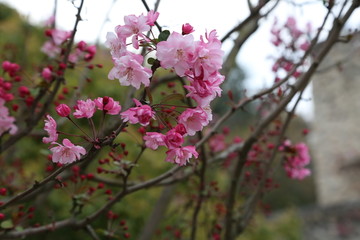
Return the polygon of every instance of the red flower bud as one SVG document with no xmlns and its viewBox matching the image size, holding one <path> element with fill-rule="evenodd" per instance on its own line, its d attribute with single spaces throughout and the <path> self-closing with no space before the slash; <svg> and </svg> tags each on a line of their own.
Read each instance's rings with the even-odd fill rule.
<svg viewBox="0 0 360 240">
<path fill-rule="evenodd" d="M 68 117 L 71 111 L 70 107 L 65 104 L 61 104 L 57 106 L 56 109 L 57 114 L 62 117 Z"/>
</svg>

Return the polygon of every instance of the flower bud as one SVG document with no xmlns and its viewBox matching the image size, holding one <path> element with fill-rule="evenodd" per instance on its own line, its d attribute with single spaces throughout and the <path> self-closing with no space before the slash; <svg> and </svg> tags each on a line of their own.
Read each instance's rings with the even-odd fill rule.
<svg viewBox="0 0 360 240">
<path fill-rule="evenodd" d="M 182 35 L 186 35 L 191 33 L 195 31 L 194 30 L 192 26 L 188 23 L 184 24 L 182 26 Z"/>
<path fill-rule="evenodd" d="M 57 106 L 56 109 L 57 114 L 62 117 L 68 117 L 71 111 L 70 107 L 65 104 L 61 104 Z"/>
</svg>

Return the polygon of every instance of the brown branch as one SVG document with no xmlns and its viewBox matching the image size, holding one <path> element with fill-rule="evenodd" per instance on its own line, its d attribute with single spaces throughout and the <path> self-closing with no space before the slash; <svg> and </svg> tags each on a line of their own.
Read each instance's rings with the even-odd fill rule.
<svg viewBox="0 0 360 240">
<path fill-rule="evenodd" d="M 298 92 L 304 89 L 310 81 L 311 77 L 315 72 L 321 62 L 335 43 L 345 22 L 346 22 L 353 12 L 359 5 L 359 1 L 353 3 L 343 18 L 339 21 L 335 18 L 333 26 L 325 43 L 317 58 L 311 65 L 308 70 L 295 84 L 288 95 L 280 102 L 276 109 L 273 110 L 259 125 L 245 142 L 244 145 L 239 154 L 239 159 L 236 164 L 228 193 L 228 198 L 226 203 L 227 211 L 225 218 L 225 239 L 231 240 L 235 238 L 233 227 L 234 223 L 233 218 L 233 210 L 236 196 L 236 192 L 243 166 L 245 163 L 247 155 L 251 148 L 263 131 L 285 108 L 295 95 Z"/>
</svg>

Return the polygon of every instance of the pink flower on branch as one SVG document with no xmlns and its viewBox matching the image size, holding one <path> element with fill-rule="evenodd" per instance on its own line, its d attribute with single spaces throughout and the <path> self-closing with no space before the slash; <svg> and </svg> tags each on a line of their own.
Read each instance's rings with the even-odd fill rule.
<svg viewBox="0 0 360 240">
<path fill-rule="evenodd" d="M 59 116 L 64 117 L 68 117 L 71 112 L 71 110 L 69 106 L 65 104 L 60 104 L 56 107 L 56 111 Z"/>
<path fill-rule="evenodd" d="M 202 130 L 204 126 L 208 125 L 208 124 L 211 119 L 210 120 L 210 115 L 200 107 L 196 107 L 198 108 L 192 109 L 190 108 L 184 111 L 178 118 L 178 122 L 184 125 L 188 135 L 193 136 L 197 131 L 201 131 Z"/>
<path fill-rule="evenodd" d="M 78 99 L 77 103 L 74 108 L 75 110 L 75 112 L 73 114 L 75 118 L 91 118 L 94 114 L 96 110 L 96 107 L 95 102 L 90 99 L 85 100 L 87 101 L 79 100 Z"/>
<path fill-rule="evenodd" d="M 150 78 L 152 73 L 151 70 L 142 66 L 143 58 L 141 55 L 131 53 L 127 51 L 127 55 L 123 56 L 119 58 L 115 58 L 114 61 L 115 66 L 113 67 L 108 76 L 109 80 L 119 79 L 120 85 L 127 86 L 131 85 L 137 89 L 141 88 L 140 87 L 141 83 L 147 87 L 150 83 L 149 77 Z"/>
<path fill-rule="evenodd" d="M 172 32 L 167 41 L 163 41 L 157 44 L 157 51 L 156 55 L 160 62 L 162 67 L 166 69 L 174 68 L 176 73 L 181 77 L 185 76 L 185 73 L 190 69 L 193 60 L 195 47 L 194 40 L 192 35 L 187 35 L 183 36 L 176 32 Z"/>
<path fill-rule="evenodd" d="M 62 145 L 58 143 L 53 143 L 59 145 L 50 149 L 50 150 L 53 154 L 52 155 L 52 161 L 55 163 L 68 164 L 80 159 L 82 155 L 86 154 L 86 150 L 83 147 L 74 145 L 71 141 L 67 139 L 63 139 Z"/>
<path fill-rule="evenodd" d="M 143 126 L 147 126 L 150 122 L 151 119 L 155 119 L 155 113 L 149 105 L 144 105 L 140 103 L 137 99 L 133 99 L 136 105 L 136 107 L 130 108 L 127 110 L 121 113 L 121 118 L 126 122 L 130 122 L 131 124 L 135 124 L 139 123 Z"/>
<path fill-rule="evenodd" d="M 0 99 L 0 136 L 5 132 L 9 131 L 9 133 L 13 135 L 14 134 L 16 133 L 18 128 L 17 127 L 14 123 L 15 122 L 15 118 L 11 116 L 9 116 L 9 112 L 8 108 L 3 104 L 5 104 L 5 100 L 1 98 Z"/>
<path fill-rule="evenodd" d="M 48 133 L 49 137 L 45 137 L 42 139 L 43 143 L 49 143 L 56 142 L 58 138 L 57 129 L 56 131 L 57 125 L 57 124 L 55 120 L 49 115 L 47 115 L 47 120 L 45 120 L 45 124 L 44 129 Z"/>
<path fill-rule="evenodd" d="M 154 10 L 150 10 L 147 15 L 147 19 L 146 23 L 150 26 L 154 26 L 157 19 L 159 15 L 159 13 L 158 12 L 154 12 Z"/>
<path fill-rule="evenodd" d="M 97 108 L 97 109 L 102 110 L 107 114 L 112 115 L 118 115 L 121 110 L 121 106 L 118 101 L 114 101 L 114 99 L 110 97 L 104 96 L 106 97 L 99 97 L 96 99 L 94 101 Z"/>
<path fill-rule="evenodd" d="M 157 132 L 147 132 L 143 138 L 145 142 L 145 146 L 150 149 L 155 150 L 160 146 L 165 146 L 165 142 L 164 141 L 165 135 L 162 134 Z"/>
<path fill-rule="evenodd" d="M 186 165 L 190 158 L 194 157 L 196 158 L 198 157 L 198 153 L 196 151 L 194 146 L 187 146 L 185 147 L 180 147 L 172 149 L 171 149 L 166 152 L 167 156 L 165 160 L 165 161 L 174 163 L 179 165 L 180 166 Z"/>
</svg>

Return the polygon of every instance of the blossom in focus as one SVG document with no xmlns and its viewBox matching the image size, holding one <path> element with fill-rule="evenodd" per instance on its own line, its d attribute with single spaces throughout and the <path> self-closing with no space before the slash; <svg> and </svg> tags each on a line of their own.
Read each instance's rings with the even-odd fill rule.
<svg viewBox="0 0 360 240">
<path fill-rule="evenodd" d="M 74 117 L 79 118 L 91 118 L 94 114 L 96 110 L 96 107 L 95 102 L 90 99 L 85 100 L 87 101 L 79 100 L 78 99 L 77 103 L 74 108 L 75 110 L 74 114 L 73 112 Z"/>
<path fill-rule="evenodd" d="M 186 130 L 188 135 L 193 136 L 197 131 L 201 131 L 204 126 L 208 125 L 208 124 L 210 120 L 210 115 L 200 107 L 198 107 L 194 109 L 190 108 L 184 111 L 178 118 L 178 123 L 179 123 L 183 124 Z"/>
<path fill-rule="evenodd" d="M 114 101 L 114 99 L 110 97 L 104 96 L 106 97 L 99 97 L 96 99 L 94 101 L 97 108 L 97 109 L 102 110 L 108 114 L 113 115 L 118 115 L 121 110 L 121 106 L 118 101 Z"/>
<path fill-rule="evenodd" d="M 12 135 L 16 133 L 17 131 L 17 126 L 13 123 L 15 122 L 15 118 L 9 115 L 9 111 L 7 107 L 3 104 L 5 104 L 5 100 L 1 98 L 0 99 L 0 136 L 5 132 L 10 131 L 8 132 Z"/>
<path fill-rule="evenodd" d="M 139 48 L 138 38 L 141 37 L 146 39 L 146 36 L 142 33 L 149 31 L 150 27 L 147 22 L 148 22 L 148 17 L 147 17 L 142 14 L 140 16 L 130 15 L 124 17 L 124 19 L 125 25 L 120 25 L 115 28 L 115 31 L 119 39 L 125 39 L 131 36 L 132 36 L 132 44 L 135 49 Z"/>
<path fill-rule="evenodd" d="M 165 135 L 162 134 L 157 132 L 147 132 L 143 138 L 145 142 L 145 146 L 150 149 L 155 150 L 160 146 L 165 146 L 165 142 L 164 141 Z"/>
<path fill-rule="evenodd" d="M 45 118 L 45 123 L 44 130 L 48 132 L 49 137 L 43 137 L 42 141 L 44 142 L 42 143 L 49 143 L 56 142 L 58 138 L 57 129 L 56 131 L 57 125 L 57 124 L 55 120 L 49 115 L 47 115 L 47 121 Z"/>
<path fill-rule="evenodd" d="M 137 89 L 141 88 L 140 87 L 141 83 L 147 87 L 150 83 L 149 77 L 150 78 L 152 73 L 151 70 L 142 66 L 143 58 L 141 55 L 128 52 L 127 54 L 119 58 L 114 59 L 114 66 L 110 72 L 108 76 L 109 80 L 119 79 L 120 85 L 127 86 L 131 85 Z"/>
<path fill-rule="evenodd" d="M 187 146 L 185 147 L 180 147 L 168 150 L 166 153 L 167 155 L 165 161 L 174 163 L 179 165 L 180 166 L 186 165 L 190 158 L 194 157 L 196 158 L 198 157 L 198 153 L 196 151 L 194 146 Z"/>
<path fill-rule="evenodd" d="M 210 74 L 221 69 L 223 61 L 223 56 L 224 52 L 221 49 L 221 43 L 217 36 L 217 32 L 214 30 L 209 33 L 204 34 L 207 41 L 206 43 L 201 35 L 201 40 L 196 43 L 195 52 L 194 56 L 196 57 L 194 64 L 194 71 L 196 75 L 201 74 L 202 69 Z"/>
<path fill-rule="evenodd" d="M 52 161 L 55 163 L 68 164 L 80 159 L 82 155 L 86 154 L 86 150 L 83 147 L 74 145 L 71 141 L 67 139 L 63 139 L 62 145 L 58 143 L 53 143 L 58 145 L 58 146 L 50 148 L 50 150 L 53 154 L 52 155 Z"/>
<path fill-rule="evenodd" d="M 166 145 L 169 149 L 177 148 L 181 146 L 183 144 L 184 140 L 183 136 L 179 133 L 175 130 L 177 129 L 171 129 L 171 130 L 167 132 L 165 136 L 164 141 Z"/>
<path fill-rule="evenodd" d="M 110 52 L 113 58 L 119 58 L 122 56 L 126 55 L 126 44 L 125 39 L 119 39 L 114 33 L 110 32 L 108 32 L 106 36 L 106 40 L 105 45 L 106 47 L 110 48 Z"/>
<path fill-rule="evenodd" d="M 55 109 L 58 115 L 62 117 L 68 117 L 71 111 L 70 107 L 68 105 L 64 104 L 60 104 L 55 108 L 57 109 Z"/>
<path fill-rule="evenodd" d="M 144 105 L 140 103 L 137 99 L 133 99 L 136 105 L 136 107 L 130 108 L 127 110 L 121 113 L 121 118 L 126 122 L 130 122 L 131 124 L 135 124 L 139 123 L 143 126 L 147 126 L 150 122 L 151 119 L 155 119 L 155 113 L 149 105 Z"/>
<path fill-rule="evenodd" d="M 157 44 L 157 51 L 156 55 L 161 64 L 161 67 L 166 68 L 164 69 L 174 68 L 175 72 L 181 77 L 185 76 L 185 73 L 190 69 L 193 59 L 195 47 L 194 46 L 194 39 L 192 35 L 186 35 L 184 36 L 176 32 L 174 32 L 168 37 L 167 41 L 162 41 Z"/>
</svg>

